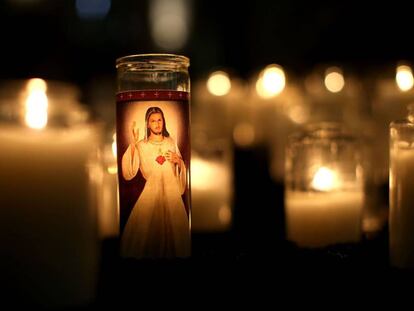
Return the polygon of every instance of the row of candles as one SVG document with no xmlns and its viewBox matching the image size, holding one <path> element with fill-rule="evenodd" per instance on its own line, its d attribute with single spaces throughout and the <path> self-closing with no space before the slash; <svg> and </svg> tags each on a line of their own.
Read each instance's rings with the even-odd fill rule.
<svg viewBox="0 0 414 311">
<path fill-rule="evenodd" d="M 364 178 L 368 177 L 362 161 L 356 156 L 360 150 L 345 139 L 344 133 L 335 128 L 312 128 L 298 141 L 288 141 L 288 136 L 310 121 L 341 121 L 353 129 L 360 129 L 366 119 L 358 114 L 361 91 L 355 82 L 347 81 L 338 67 L 328 68 L 322 82 L 314 78 L 307 79 L 304 92 L 297 84 L 288 83 L 284 70 L 279 65 L 270 65 L 263 70 L 252 83 L 246 84 L 222 71 L 212 73 L 206 81 L 196 83 L 193 90 L 192 137 L 192 230 L 197 231 L 223 231 L 231 228 L 233 214 L 233 143 L 243 148 L 252 148 L 261 143 L 268 144 L 273 160 L 271 169 L 275 180 L 286 180 L 286 218 L 288 238 L 303 247 L 320 247 L 338 243 L 355 242 L 360 239 L 363 220 L 363 207 L 367 201 L 364 191 Z M 94 297 L 99 257 L 99 238 L 116 237 L 119 232 L 119 216 L 115 140 L 114 133 L 105 134 L 104 125 L 91 121 L 89 111 L 78 103 L 75 92 L 63 84 L 46 82 L 40 79 L 33 79 L 24 84 L 19 84 L 20 94 L 7 97 L 1 105 L 2 130 L 0 131 L 2 205 L 12 207 L 1 209 L 0 220 L 2 252 L 5 259 L 4 274 L 12 282 L 22 281 L 26 275 L 33 274 L 30 287 L 34 297 L 41 297 L 39 302 L 55 306 L 85 303 Z M 389 90 L 374 100 L 371 115 L 379 111 L 383 121 L 391 115 L 384 112 L 406 104 L 411 98 L 413 78 L 410 66 L 401 66 L 397 69 L 396 84 L 400 89 L 393 90 L 388 81 L 382 81 L 379 90 Z M 394 250 L 413 249 L 406 231 L 407 225 L 394 220 L 393 230 L 399 231 L 400 240 L 394 243 Z M 398 256 L 397 265 L 406 266 L 413 262 L 412 258 L 394 251 Z M 383 147 L 389 133 L 378 138 Z M 384 102 L 397 102 L 393 107 L 385 106 Z M 394 167 L 411 168 L 407 163 Z M 395 214 L 393 219 L 401 219 L 400 214 Z M 114 105 L 110 98 L 107 104 Z"/>
</svg>

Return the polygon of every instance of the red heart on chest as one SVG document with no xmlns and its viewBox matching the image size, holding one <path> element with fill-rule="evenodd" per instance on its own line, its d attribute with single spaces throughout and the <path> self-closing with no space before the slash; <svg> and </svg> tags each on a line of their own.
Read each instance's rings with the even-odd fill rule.
<svg viewBox="0 0 414 311">
<path fill-rule="evenodd" d="M 166 158 L 164 156 L 160 155 L 155 159 L 161 166 L 166 160 Z"/>
</svg>

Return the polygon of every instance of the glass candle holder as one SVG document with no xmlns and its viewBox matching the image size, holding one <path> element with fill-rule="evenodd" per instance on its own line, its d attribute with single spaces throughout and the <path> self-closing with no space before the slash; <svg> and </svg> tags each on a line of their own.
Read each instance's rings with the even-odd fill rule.
<svg viewBox="0 0 414 311">
<path fill-rule="evenodd" d="M 121 257 L 144 258 L 163 258 L 188 257 L 190 253 L 190 190 L 189 186 L 190 168 L 189 106 L 190 82 L 188 71 L 189 59 L 183 56 L 168 54 L 145 54 L 122 57 L 116 61 L 118 87 L 116 112 L 117 116 L 117 152 L 119 173 L 121 252 Z"/>
<path fill-rule="evenodd" d="M 94 300 L 96 287 L 99 255 L 96 221 L 96 206 L 92 200 L 94 176 L 92 168 L 96 163 L 97 150 L 100 143 L 100 126 L 90 121 L 89 112 L 78 103 L 73 86 L 60 82 L 32 79 L 27 81 L 18 81 L 7 83 L 1 88 L 0 121 L 0 186 L 2 190 L 0 216 L 0 255 L 2 263 L 0 270 L 6 287 L 11 286 L 16 297 L 25 297 L 25 303 L 34 304 L 49 308 L 60 308 L 90 304 Z"/>
<path fill-rule="evenodd" d="M 285 207 L 287 238 L 301 247 L 324 247 L 335 244 L 359 242 L 361 235 L 361 220 L 364 201 L 363 180 L 363 172 L 357 139 L 348 133 L 338 123 L 323 123 L 308 127 L 303 133 L 294 134 L 290 137 L 286 152 L 286 168 L 285 183 L 286 187 L 285 200 Z"/>
<path fill-rule="evenodd" d="M 390 178 L 389 182 L 390 192 L 389 235 L 390 257 L 390 262 L 392 266 L 400 268 L 414 268 L 414 197 L 413 193 L 414 179 L 414 106 L 410 104 L 408 118 L 405 120 L 395 121 L 390 124 Z"/>
</svg>

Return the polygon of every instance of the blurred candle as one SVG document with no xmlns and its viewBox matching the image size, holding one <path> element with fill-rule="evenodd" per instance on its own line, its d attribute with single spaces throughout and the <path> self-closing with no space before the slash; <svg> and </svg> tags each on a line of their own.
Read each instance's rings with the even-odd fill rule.
<svg viewBox="0 0 414 311">
<path fill-rule="evenodd" d="M 218 159 L 204 159 L 195 155 L 191 161 L 192 178 L 191 182 L 192 196 L 192 230 L 196 232 L 216 232 L 229 230 L 232 222 L 232 180 L 230 167 Z"/>
<path fill-rule="evenodd" d="M 119 235 L 119 213 L 118 190 L 117 164 L 116 161 L 116 137 L 114 133 L 112 145 L 105 145 L 103 152 L 103 158 L 102 177 L 99 201 L 98 206 L 99 230 L 101 238 L 113 238 Z"/>
<path fill-rule="evenodd" d="M 321 167 L 314 176 L 313 182 L 313 186 L 317 191 L 302 192 L 298 191 L 288 191 L 286 194 L 286 203 L 287 235 L 289 240 L 296 242 L 299 246 L 310 247 L 323 247 L 334 244 L 343 243 L 355 242 L 359 241 L 361 234 L 361 215 L 364 199 L 364 195 L 362 191 L 331 191 L 335 187 L 336 179 L 336 174 L 328 168 Z"/>
<path fill-rule="evenodd" d="M 390 245 L 390 261 L 392 266 L 400 268 L 414 268 L 414 194 L 413 190 L 414 184 L 414 122 L 414 118 L 410 118 L 413 120 L 396 121 L 390 124 L 390 180 L 389 184 L 390 188 L 390 227 L 389 231 Z M 409 113 L 413 116 L 413 110 Z"/>
<path fill-rule="evenodd" d="M 335 244 L 359 242 L 362 232 L 362 213 L 365 195 L 363 189 L 361 160 L 357 141 L 353 136 L 346 132 L 340 124 L 332 123 L 322 123 L 309 128 L 303 133 L 296 133 L 290 137 L 286 155 L 286 178 L 285 207 L 287 238 L 301 247 L 324 247 Z"/>
<path fill-rule="evenodd" d="M 46 92 L 46 84 L 42 79 L 28 83 L 25 106 L 22 110 L 26 113 L 20 117 L 25 123 L 21 125 L 15 120 L 8 120 L 3 114 L 0 135 L 0 187 L 2 191 L 0 198 L 0 236 L 3 282 L 9 286 L 14 287 L 17 295 L 22 295 L 31 303 L 51 307 L 61 307 L 87 304 L 93 300 L 95 288 L 98 256 L 96 229 L 96 211 L 90 203 L 90 180 L 88 165 L 99 139 L 97 128 L 86 122 L 73 123 L 82 113 L 77 105 L 73 105 L 69 111 L 63 111 L 57 103 L 48 103 Z M 58 115 L 57 119 L 65 119 L 61 127 L 54 124 L 53 115 Z M 17 110 L 17 106 L 10 106 L 6 111 L 13 115 L 12 111 Z M 67 94 L 58 94 L 63 101 Z"/>
</svg>

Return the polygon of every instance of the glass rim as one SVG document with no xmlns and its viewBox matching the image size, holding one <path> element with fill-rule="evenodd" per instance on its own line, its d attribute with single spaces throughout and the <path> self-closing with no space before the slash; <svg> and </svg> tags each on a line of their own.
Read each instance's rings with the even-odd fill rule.
<svg viewBox="0 0 414 311">
<path fill-rule="evenodd" d="M 153 64 L 167 64 L 171 62 L 175 62 L 185 67 L 189 67 L 190 62 L 189 58 L 183 55 L 163 53 L 149 53 L 147 54 L 135 54 L 123 56 L 116 59 L 116 68 L 121 67 L 126 64 L 144 64 L 148 63 Z"/>
<path fill-rule="evenodd" d="M 396 120 L 391 122 L 389 126 L 390 128 L 394 128 L 399 127 L 399 128 L 403 127 L 410 128 L 414 128 L 414 123 L 413 123 L 406 119 L 399 119 L 401 120 Z"/>
<path fill-rule="evenodd" d="M 291 134 L 288 137 L 288 141 L 292 144 L 309 144 L 317 142 L 342 141 L 357 142 L 358 140 L 357 136 L 343 124 L 339 122 L 318 122 L 309 124 L 299 131 Z"/>
</svg>

